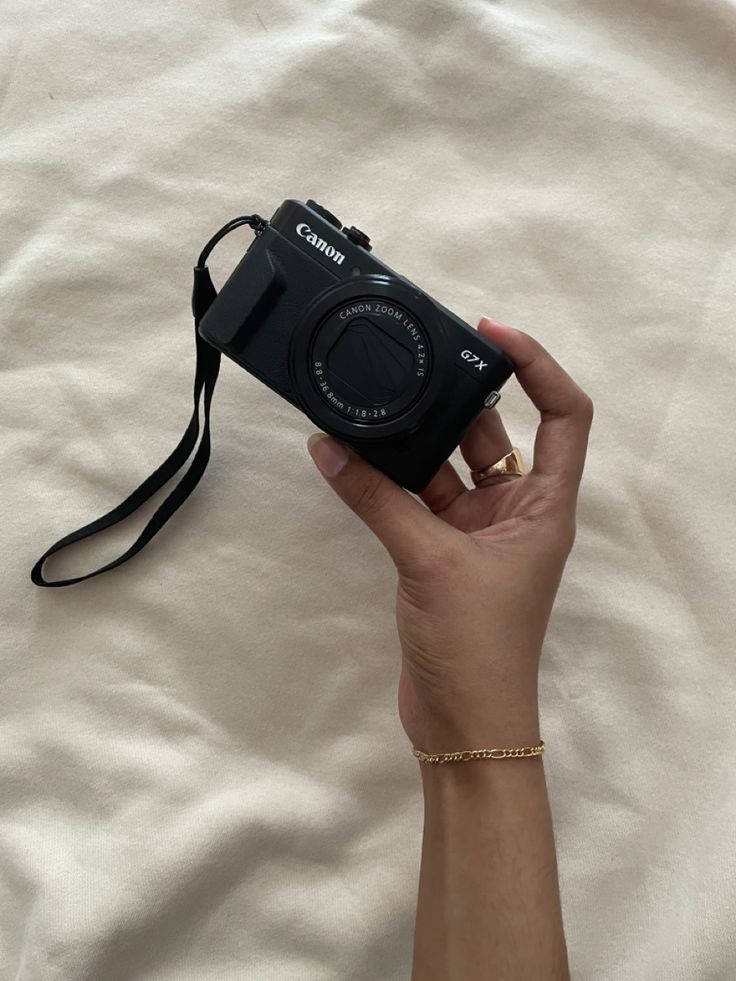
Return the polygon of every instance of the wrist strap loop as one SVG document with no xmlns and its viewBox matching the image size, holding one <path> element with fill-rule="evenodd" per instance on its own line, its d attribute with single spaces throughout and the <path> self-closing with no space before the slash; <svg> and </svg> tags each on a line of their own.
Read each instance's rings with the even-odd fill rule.
<svg viewBox="0 0 736 981">
<path fill-rule="evenodd" d="M 192 298 L 196 352 L 196 362 L 193 393 L 194 407 L 189 423 L 179 443 L 166 460 L 123 501 L 109 512 L 56 542 L 41 557 L 32 568 L 31 579 L 36 586 L 55 587 L 72 585 L 94 577 L 121 565 L 142 550 L 185 501 L 197 485 L 207 467 L 211 448 L 210 425 L 210 409 L 221 360 L 220 352 L 203 340 L 196 328 L 217 294 L 205 263 L 214 246 L 233 229 L 248 224 L 259 235 L 268 223 L 257 215 L 234 218 L 215 234 L 205 247 L 194 270 L 194 282 Z M 133 514 L 170 480 L 184 465 L 194 449 L 200 434 L 200 401 L 203 406 L 202 438 L 188 468 L 179 482 L 156 511 L 134 543 L 119 557 L 92 572 L 68 579 L 48 580 L 43 576 L 43 565 L 50 556 L 75 543 L 92 536 L 118 523 Z"/>
</svg>

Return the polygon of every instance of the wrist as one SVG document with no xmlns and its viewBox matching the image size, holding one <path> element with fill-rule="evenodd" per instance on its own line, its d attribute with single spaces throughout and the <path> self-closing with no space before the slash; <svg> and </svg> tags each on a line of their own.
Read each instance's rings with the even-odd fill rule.
<svg viewBox="0 0 736 981">
<path fill-rule="evenodd" d="M 412 727 L 413 744 L 415 748 L 430 754 L 482 749 L 511 748 L 537 745 L 541 737 L 538 704 L 536 696 L 520 699 L 506 700 L 502 706 L 487 702 L 477 707 L 467 706 L 464 711 L 449 711 L 445 709 L 422 713 L 421 724 Z"/>
<path fill-rule="evenodd" d="M 426 814 L 446 815 L 459 820 L 465 806 L 477 817 L 479 805 L 489 808 L 488 814 L 500 815 L 513 812 L 517 805 L 519 796 L 542 791 L 546 792 L 543 760 L 541 756 L 495 760 L 487 759 L 437 764 L 419 763 L 421 781 Z"/>
</svg>

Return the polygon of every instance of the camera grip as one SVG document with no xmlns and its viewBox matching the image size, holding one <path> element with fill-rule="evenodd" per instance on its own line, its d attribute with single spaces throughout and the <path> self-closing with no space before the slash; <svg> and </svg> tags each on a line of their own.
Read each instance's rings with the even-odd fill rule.
<svg viewBox="0 0 736 981">
<path fill-rule="evenodd" d="M 248 251 L 228 279 L 221 291 L 214 306 L 203 319 L 199 331 L 206 340 L 232 357 L 243 357 L 248 342 L 271 310 L 287 286 L 285 272 L 275 253 L 266 247 Z"/>
</svg>

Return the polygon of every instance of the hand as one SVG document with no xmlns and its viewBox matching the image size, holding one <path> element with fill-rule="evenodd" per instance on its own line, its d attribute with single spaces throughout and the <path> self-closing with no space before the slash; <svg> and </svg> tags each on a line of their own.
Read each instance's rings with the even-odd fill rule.
<svg viewBox="0 0 736 981">
<path fill-rule="evenodd" d="M 402 653 L 399 698 L 400 719 L 413 745 L 428 752 L 500 746 L 529 745 L 538 740 L 537 683 L 539 659 L 548 620 L 575 532 L 575 509 L 593 413 L 591 400 L 536 340 L 521 332 L 484 318 L 478 330 L 505 350 L 515 363 L 517 379 L 540 413 L 532 467 L 528 475 L 468 489 L 452 465 L 446 461 L 417 500 L 333 438 L 317 434 L 309 439 L 310 454 L 328 483 L 385 545 L 398 570 L 397 617 Z M 512 446 L 496 409 L 485 411 L 469 429 L 459 447 L 470 468 L 478 470 L 501 459 Z"/>
</svg>

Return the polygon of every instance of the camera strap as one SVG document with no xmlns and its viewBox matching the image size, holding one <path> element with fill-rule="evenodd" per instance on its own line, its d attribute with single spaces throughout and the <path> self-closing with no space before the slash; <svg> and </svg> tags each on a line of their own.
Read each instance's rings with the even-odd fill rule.
<svg viewBox="0 0 736 981">
<path fill-rule="evenodd" d="M 234 219 L 221 228 L 205 246 L 194 269 L 192 301 L 196 350 L 196 364 L 194 382 L 194 407 L 190 421 L 179 443 L 166 460 L 123 501 L 109 512 L 59 540 L 44 553 L 31 570 L 31 579 L 35 585 L 47 587 L 67 586 L 81 582 L 120 566 L 141 551 L 185 501 L 197 485 L 208 464 L 211 446 L 210 429 L 210 408 L 220 366 L 221 353 L 203 340 L 197 329 L 200 321 L 217 295 L 206 264 L 211 251 L 219 241 L 235 228 L 248 224 L 259 236 L 269 223 L 257 214 Z M 49 557 L 70 545 L 97 534 L 129 517 L 175 476 L 188 460 L 197 443 L 200 432 L 200 403 L 203 407 L 202 438 L 189 466 L 179 482 L 158 508 L 133 544 L 120 556 L 97 569 L 84 575 L 60 580 L 47 580 L 43 574 L 43 565 Z"/>
</svg>

